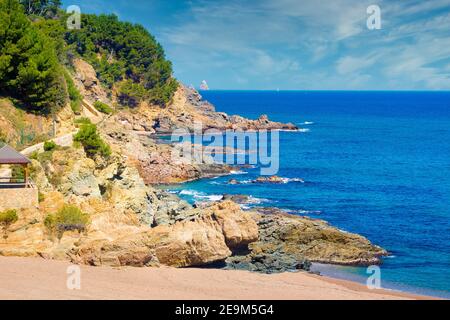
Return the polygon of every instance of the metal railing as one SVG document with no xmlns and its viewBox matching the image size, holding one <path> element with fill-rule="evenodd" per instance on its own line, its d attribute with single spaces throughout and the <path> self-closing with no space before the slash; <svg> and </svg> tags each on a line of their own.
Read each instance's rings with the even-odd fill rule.
<svg viewBox="0 0 450 320">
<path fill-rule="evenodd" d="M 24 180 L 26 179 L 16 179 L 12 177 L 0 177 L 0 189 L 25 189 L 30 188 L 35 189 L 36 187 L 34 183 L 31 179 L 27 179 L 27 181 Z"/>
</svg>

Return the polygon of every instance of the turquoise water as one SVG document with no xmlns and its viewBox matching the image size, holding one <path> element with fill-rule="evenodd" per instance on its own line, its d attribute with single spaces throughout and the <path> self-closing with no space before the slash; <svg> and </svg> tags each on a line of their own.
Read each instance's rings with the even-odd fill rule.
<svg viewBox="0 0 450 320">
<path fill-rule="evenodd" d="M 381 267 L 383 287 L 450 297 L 450 93 L 399 92 L 256 92 L 211 91 L 202 93 L 205 98 L 214 104 L 219 111 L 256 118 L 261 114 L 268 114 L 272 120 L 295 123 L 309 132 L 280 132 L 280 167 L 279 176 L 292 179 L 287 183 L 278 185 L 244 184 L 249 180 L 256 178 L 260 172 L 256 167 L 231 177 L 245 183 L 238 185 L 228 185 L 229 177 L 192 182 L 174 189 L 190 202 L 211 199 L 224 193 L 253 195 L 256 206 L 276 206 L 297 214 L 323 219 L 344 230 L 361 234 L 388 250 L 392 256 L 386 259 Z M 366 270 L 362 268 L 340 268 L 326 268 L 322 272 L 363 280 Z"/>
</svg>

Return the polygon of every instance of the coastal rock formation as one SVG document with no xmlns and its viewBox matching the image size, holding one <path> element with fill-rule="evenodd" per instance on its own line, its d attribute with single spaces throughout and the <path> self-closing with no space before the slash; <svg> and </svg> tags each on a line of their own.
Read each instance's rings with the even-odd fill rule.
<svg viewBox="0 0 450 320">
<path fill-rule="evenodd" d="M 245 248 L 258 237 L 258 228 L 255 221 L 246 213 L 240 210 L 239 206 L 231 202 L 215 203 L 201 210 L 193 208 L 186 204 L 185 207 L 179 205 L 174 211 L 181 210 L 183 217 L 171 216 L 172 220 L 154 227 L 142 223 L 136 213 L 132 210 L 117 206 L 107 200 L 90 197 L 68 197 L 58 191 L 51 191 L 46 194 L 38 209 L 19 210 L 19 220 L 10 227 L 0 240 L 0 254 L 7 256 L 39 256 L 47 259 L 70 260 L 74 262 L 92 265 L 127 266 L 157 266 L 161 264 L 177 267 L 200 266 L 224 260 L 231 255 L 234 250 Z M 90 216 L 90 222 L 85 231 L 66 231 L 58 238 L 48 230 L 44 224 L 47 215 L 56 213 L 67 202 L 75 204 Z M 156 211 L 161 210 L 161 201 Z M 156 201 L 165 197 L 156 197 Z M 177 206 L 175 198 L 173 207 Z M 158 212 L 159 217 L 164 215 Z"/>
<path fill-rule="evenodd" d="M 386 256 L 387 252 L 383 249 L 370 243 L 367 239 L 359 235 L 348 233 L 330 226 L 325 221 L 290 215 L 276 208 L 269 210 L 262 210 L 264 214 L 255 211 L 252 216 L 259 226 L 259 240 L 249 245 L 250 252 L 232 257 L 227 260 L 227 268 L 234 269 L 245 269 L 269 273 L 300 269 L 308 269 L 311 261 L 330 264 L 367 266 L 381 264 L 381 256 Z"/>
<path fill-rule="evenodd" d="M 73 132 L 74 128 L 73 120 L 74 116 L 69 103 L 55 113 L 53 118 L 34 113 L 27 113 L 15 106 L 11 99 L 0 98 L 0 134 L 5 137 L 11 146 L 21 148 L 34 144 L 36 139 L 42 139 L 42 137 L 46 137 L 50 138 L 53 134 L 61 135 Z"/>
<path fill-rule="evenodd" d="M 52 166 L 51 175 L 52 184 L 56 186 L 57 190 L 67 196 L 71 195 L 83 197 L 91 197 L 100 198 L 101 194 L 99 185 L 94 173 L 97 164 L 91 159 L 85 157 L 82 149 L 67 148 L 63 150 L 57 150 L 53 152 L 51 161 L 47 163 L 48 167 Z"/>
<path fill-rule="evenodd" d="M 202 99 L 201 95 L 194 89 L 181 86 L 180 87 L 174 98 L 174 101 L 168 114 L 160 115 L 157 120 L 156 132 L 161 133 L 168 133 L 172 132 L 174 128 L 185 128 L 193 132 L 195 121 L 201 122 L 203 130 L 216 129 L 224 131 L 229 129 L 238 130 L 258 130 L 262 129 L 271 130 L 299 130 L 294 124 L 286 124 L 270 121 L 266 115 L 262 115 L 258 120 L 251 120 L 238 116 L 230 116 L 222 112 L 216 112 L 213 106 Z"/>
<path fill-rule="evenodd" d="M 147 186 L 137 170 L 133 165 L 129 164 L 117 154 L 113 154 L 109 160 L 109 164 L 102 170 L 96 171 L 96 175 L 103 198 L 111 204 L 117 210 L 124 212 L 130 211 L 137 215 L 141 223 L 152 225 L 157 205 L 155 190 Z"/>
<path fill-rule="evenodd" d="M 137 169 L 118 153 L 113 153 L 107 161 L 98 159 L 95 161 L 87 157 L 83 149 L 64 147 L 47 153 L 43 156 L 38 156 L 41 161 L 33 160 L 31 168 L 31 177 L 37 184 L 41 192 L 45 194 L 52 191 L 59 191 L 68 202 L 83 203 L 90 199 L 104 200 L 114 210 L 136 214 L 140 221 L 149 225 L 153 224 L 156 196 L 152 188 L 146 186 Z"/>
<path fill-rule="evenodd" d="M 208 102 L 203 100 L 200 94 L 194 89 L 186 87 L 180 84 L 178 89 L 173 98 L 172 103 L 164 108 L 150 105 L 145 102 L 141 103 L 138 107 L 134 108 L 133 112 L 123 111 L 119 112 L 116 117 L 116 122 L 122 124 L 126 129 L 141 132 L 163 134 L 170 134 L 177 129 L 184 129 L 190 132 L 194 132 L 195 124 L 201 124 L 201 130 L 216 129 L 221 131 L 230 130 L 298 130 L 298 127 L 291 123 L 287 124 L 270 121 L 266 115 L 262 115 L 259 119 L 255 120 L 246 119 L 240 116 L 230 116 L 222 112 L 216 112 L 213 106 Z M 84 64 L 77 60 L 82 69 L 78 72 L 81 83 L 84 78 L 95 79 L 91 81 L 95 83 L 97 81 L 83 66 Z M 103 101 L 102 93 L 92 90 L 84 84 L 83 89 L 87 95 Z"/>
<path fill-rule="evenodd" d="M 156 185 L 157 184 L 175 184 L 202 178 L 228 174 L 232 169 L 231 167 L 214 163 L 194 162 L 184 158 L 179 153 L 175 151 L 172 145 L 158 143 L 147 135 L 140 134 L 128 128 L 118 120 L 118 115 L 105 120 L 99 127 L 108 142 L 114 149 L 118 153 L 125 155 L 138 169 L 140 175 L 146 184 Z"/>
<path fill-rule="evenodd" d="M 214 128 L 221 130 L 254 130 L 263 129 L 296 130 L 295 125 L 272 122 L 264 115 L 255 121 L 218 112 L 194 90 L 180 86 L 171 103 L 164 108 L 143 103 L 135 108 L 121 110 L 98 123 L 98 132 L 111 147 L 113 153 L 107 158 L 88 158 L 83 149 L 67 146 L 35 155 L 31 167 L 31 175 L 38 186 L 42 197 L 39 208 L 18 211 L 18 220 L 8 227 L 0 239 L 0 255 L 39 256 L 48 259 L 61 259 L 92 265 L 131 266 L 150 266 L 167 265 L 177 267 L 202 266 L 217 262 L 225 263 L 229 269 L 244 269 L 262 272 L 277 272 L 309 268 L 310 261 L 354 265 L 378 264 L 386 251 L 373 245 L 363 237 L 338 230 L 321 221 L 287 215 L 275 209 L 244 212 L 237 203 L 247 203 L 251 198 L 244 196 L 225 196 L 221 202 L 203 203 L 192 206 L 178 197 L 151 185 L 180 183 L 201 178 L 229 174 L 233 168 L 206 160 L 193 163 L 174 153 L 174 145 L 159 142 L 155 134 L 169 134 L 175 129 L 184 128 L 192 132 L 196 123 L 201 122 L 203 130 Z M 75 205 L 89 216 L 89 223 L 80 231 L 69 230 L 55 236 L 47 228 L 44 222 L 47 216 L 60 210 L 66 204 Z M 92 103 L 98 100 L 107 102 L 108 95 L 101 85 L 93 68 L 83 60 L 75 59 L 75 81 L 84 97 Z M 73 132 L 73 114 L 67 110 L 58 115 L 59 127 Z M 13 118 L 4 112 L 15 107 L 8 105 L 0 115 L 0 126 L 14 127 Z M 274 177 L 256 179 L 254 183 L 285 183 L 286 179 Z M 7 136 L 18 134 L 6 129 Z M 230 179 L 231 184 L 240 182 Z M 32 121 L 33 115 L 26 115 Z"/>
<path fill-rule="evenodd" d="M 178 196 L 163 191 L 157 193 L 158 204 L 154 219 L 153 226 L 167 225 L 171 225 L 177 222 L 181 221 L 186 220 L 198 214 L 198 212 L 193 211 L 193 207 L 185 201 L 181 200 Z"/>
<path fill-rule="evenodd" d="M 80 92 L 90 103 L 94 103 L 99 100 L 105 102 L 105 103 L 109 102 L 108 96 L 106 91 L 97 77 L 97 73 L 94 68 L 90 64 L 83 60 L 79 58 L 75 58 L 72 62 L 75 70 L 74 80 L 76 85 Z"/>
<path fill-rule="evenodd" d="M 234 195 L 227 194 L 223 195 L 223 200 L 227 200 L 232 201 L 238 204 L 246 204 L 250 202 L 251 200 L 249 196 L 245 195 Z"/>
<path fill-rule="evenodd" d="M 189 219 L 170 225 L 163 225 L 153 228 L 146 229 L 138 233 L 129 234 L 112 241 L 92 241 L 88 239 L 72 250 L 69 255 L 74 262 L 95 265 L 108 265 L 115 266 L 128 265 L 141 266 L 158 263 L 175 267 L 198 266 L 224 260 L 232 254 L 231 249 L 246 246 L 258 238 L 258 229 L 254 220 L 241 210 L 236 204 L 228 202 L 214 204 L 197 215 Z"/>
<path fill-rule="evenodd" d="M 281 178 L 277 176 L 271 176 L 269 177 L 259 177 L 251 182 L 254 183 L 266 183 L 279 184 L 284 183 L 284 180 Z"/>
</svg>

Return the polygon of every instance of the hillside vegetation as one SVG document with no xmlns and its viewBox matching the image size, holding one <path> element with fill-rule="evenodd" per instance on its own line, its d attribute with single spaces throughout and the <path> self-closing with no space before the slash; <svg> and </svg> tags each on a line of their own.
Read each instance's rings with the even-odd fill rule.
<svg viewBox="0 0 450 320">
<path fill-rule="evenodd" d="M 31 22 L 25 13 L 23 6 L 16 0 L 0 0 L 0 93 L 16 98 L 22 101 L 27 109 L 48 113 L 63 106 L 67 99 L 67 92 L 64 79 L 62 75 L 62 69 L 58 61 L 56 47 L 56 41 L 52 40 L 37 24 Z"/>
<path fill-rule="evenodd" d="M 151 34 L 142 26 L 120 21 L 113 15 L 82 15 L 82 26 L 80 30 L 68 30 L 66 26 L 67 15 L 59 8 L 60 1 L 12 0 L 0 0 L 0 95 L 10 97 L 18 101 L 22 109 L 47 115 L 52 114 L 60 109 L 70 101 L 74 110 L 80 107 L 80 97 L 75 90 L 67 70 L 72 70 L 72 62 L 75 57 L 79 56 L 89 61 L 95 68 L 98 76 L 104 85 L 117 95 L 117 100 L 120 104 L 133 107 L 144 100 L 164 107 L 170 102 L 177 88 L 177 82 L 172 76 L 172 65 L 165 57 L 164 50 Z"/>
<path fill-rule="evenodd" d="M 121 102 L 135 101 L 137 103 L 144 99 L 159 105 L 165 105 L 170 101 L 177 87 L 177 82 L 172 77 L 172 67 L 170 61 L 166 60 L 163 48 L 143 26 L 126 22 L 120 22 L 116 15 L 83 15 L 81 29 L 66 33 L 66 42 L 78 53 L 94 66 L 100 79 L 107 87 L 111 88 L 119 81 L 119 96 Z"/>
</svg>

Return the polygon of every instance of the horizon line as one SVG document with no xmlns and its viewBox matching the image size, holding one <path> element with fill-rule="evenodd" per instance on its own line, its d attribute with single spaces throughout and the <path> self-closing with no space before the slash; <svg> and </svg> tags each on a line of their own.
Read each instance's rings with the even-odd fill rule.
<svg viewBox="0 0 450 320">
<path fill-rule="evenodd" d="M 198 91 L 204 92 L 213 91 L 241 91 L 243 92 L 248 91 L 275 92 L 419 92 L 442 93 L 450 93 L 450 88 L 449 90 L 437 89 L 433 90 L 427 89 L 384 89 L 342 89 L 213 89 L 205 90 L 198 88 L 194 88 Z"/>
</svg>

